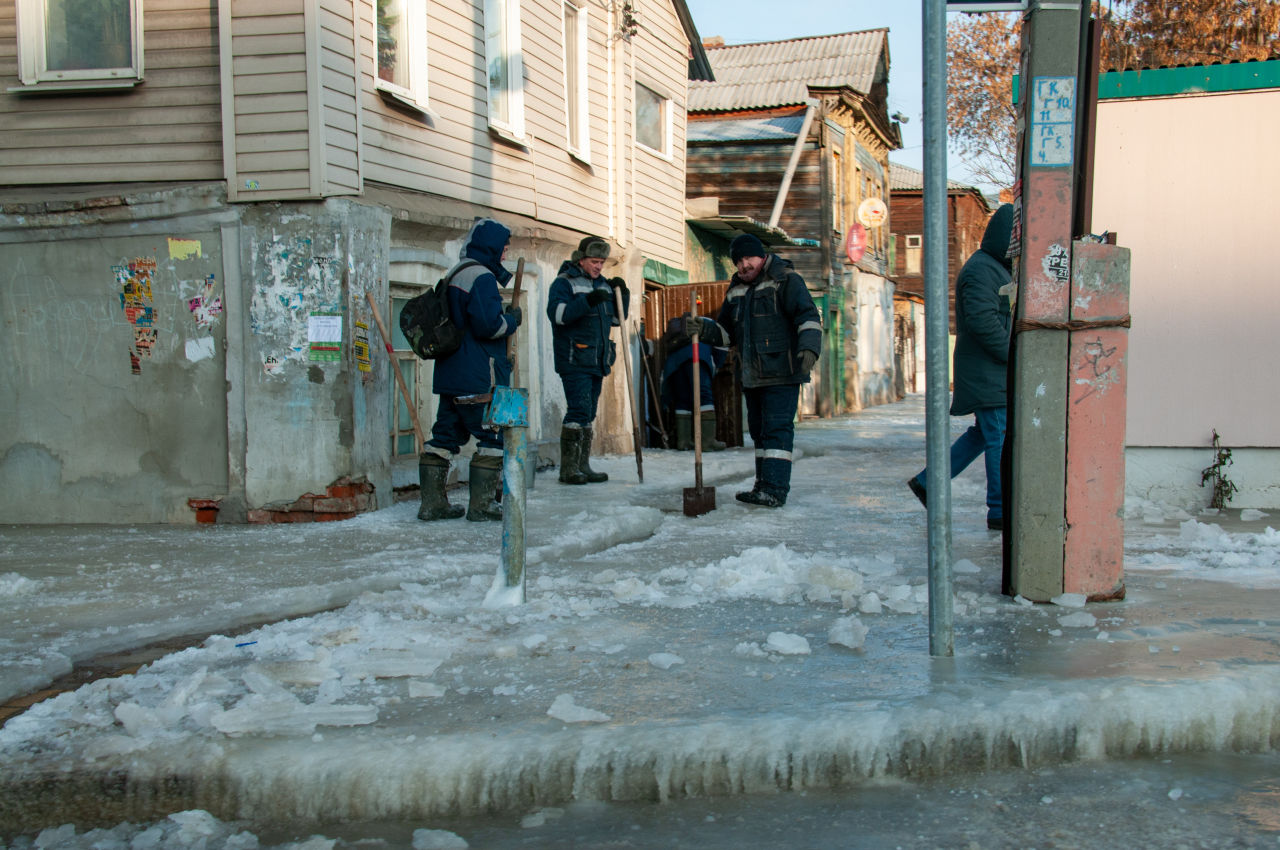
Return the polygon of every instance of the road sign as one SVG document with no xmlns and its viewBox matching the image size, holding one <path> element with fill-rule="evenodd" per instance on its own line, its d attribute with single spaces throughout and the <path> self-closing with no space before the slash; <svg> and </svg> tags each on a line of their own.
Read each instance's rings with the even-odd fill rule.
<svg viewBox="0 0 1280 850">
<path fill-rule="evenodd" d="M 888 218 L 888 208 L 884 201 L 878 198 L 869 198 L 861 202 L 857 210 L 857 220 L 868 228 L 882 226 Z"/>
<path fill-rule="evenodd" d="M 846 254 L 850 262 L 856 263 L 861 260 L 865 253 L 868 242 L 867 232 L 862 224 L 854 223 L 848 230 L 846 238 Z"/>
</svg>

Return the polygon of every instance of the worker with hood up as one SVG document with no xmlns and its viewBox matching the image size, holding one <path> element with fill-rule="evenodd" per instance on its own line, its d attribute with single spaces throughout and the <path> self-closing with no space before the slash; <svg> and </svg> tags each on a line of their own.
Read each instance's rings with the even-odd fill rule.
<svg viewBox="0 0 1280 850">
<path fill-rule="evenodd" d="M 1011 263 L 1008 255 L 1013 223 L 1013 206 L 1006 203 L 997 209 L 987 225 L 979 250 L 967 260 L 957 276 L 955 287 L 955 312 L 957 336 L 953 361 L 954 394 L 950 411 L 951 416 L 975 415 L 975 422 L 951 447 L 951 477 L 955 477 L 985 452 L 988 515 L 987 524 L 990 530 L 1003 530 L 1003 513 L 1000 462 L 1006 427 L 1007 373 L 1011 320 L 1011 300 L 1000 291 L 1012 282 Z M 925 469 L 907 483 L 922 504 L 927 504 Z"/>
<path fill-rule="evenodd" d="M 501 506 L 493 500 L 502 470 L 503 444 L 501 430 L 483 426 L 484 413 L 495 386 L 509 386 L 512 368 L 506 353 L 506 338 L 514 334 L 523 317 L 519 306 L 505 306 L 498 288 L 513 277 L 502 265 L 511 234 L 509 228 L 491 219 L 476 220 L 462 247 L 460 260 L 446 275 L 450 319 L 465 333 L 460 350 L 434 364 L 433 392 L 439 396 L 432 436 L 420 458 L 421 507 L 417 517 L 423 520 L 454 519 L 466 514 L 468 521 L 502 520 Z M 450 463 L 472 436 L 479 444 L 470 464 L 469 508 L 451 506 L 445 489 Z"/>
</svg>

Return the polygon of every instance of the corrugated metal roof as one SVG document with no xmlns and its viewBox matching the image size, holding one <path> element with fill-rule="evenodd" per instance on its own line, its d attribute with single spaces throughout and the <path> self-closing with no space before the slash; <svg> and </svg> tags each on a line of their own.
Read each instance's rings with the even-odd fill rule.
<svg viewBox="0 0 1280 850">
<path fill-rule="evenodd" d="M 687 122 L 687 141 L 691 143 L 704 142 L 769 141 L 779 140 L 783 141 L 794 140 L 799 133 L 804 119 L 803 113 L 799 115 L 760 119 L 696 120 Z"/>
<path fill-rule="evenodd" d="M 863 93 L 869 93 L 874 82 L 887 77 L 887 29 L 877 29 L 835 35 L 711 48 L 706 51 L 715 75 L 715 82 L 689 82 L 689 112 L 718 112 L 805 104 L 808 100 L 808 87 L 836 88 L 846 86 Z"/>
<path fill-rule="evenodd" d="M 747 216 L 718 216 L 711 218 L 687 219 L 688 223 L 699 227 L 730 241 L 740 235 L 747 233 L 754 235 L 765 245 L 771 247 L 781 245 L 797 246 L 802 244 L 777 227 L 770 227 L 764 223 Z"/>
<path fill-rule="evenodd" d="M 923 190 L 924 171 L 896 163 L 890 161 L 890 190 Z M 982 194 L 977 187 L 948 179 L 948 189 L 964 191 L 969 190 Z"/>
</svg>

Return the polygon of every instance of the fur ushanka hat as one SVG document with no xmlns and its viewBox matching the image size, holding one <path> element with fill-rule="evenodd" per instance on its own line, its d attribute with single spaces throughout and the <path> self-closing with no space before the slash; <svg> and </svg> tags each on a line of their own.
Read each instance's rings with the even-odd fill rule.
<svg viewBox="0 0 1280 850">
<path fill-rule="evenodd" d="M 610 254 L 610 244 L 604 239 L 597 236 L 588 236 L 580 241 L 578 248 L 571 254 L 571 262 L 577 262 L 585 258 L 607 259 Z"/>
</svg>

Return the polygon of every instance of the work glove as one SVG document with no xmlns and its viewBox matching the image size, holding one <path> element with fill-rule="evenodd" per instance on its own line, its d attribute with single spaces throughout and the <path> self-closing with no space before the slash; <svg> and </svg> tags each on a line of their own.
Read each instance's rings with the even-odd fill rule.
<svg viewBox="0 0 1280 850">
<path fill-rule="evenodd" d="M 800 352 L 801 368 L 802 373 L 806 375 L 810 374 L 818 359 L 818 354 L 810 350 L 804 350 Z"/>
<path fill-rule="evenodd" d="M 612 299 L 612 294 L 611 290 L 607 290 L 595 288 L 585 296 L 588 305 L 594 307 Z"/>
<path fill-rule="evenodd" d="M 507 305 L 504 312 L 514 318 L 517 328 L 522 324 L 522 310 L 519 306 L 513 305 Z"/>
<path fill-rule="evenodd" d="M 691 337 L 696 334 L 699 336 L 700 340 L 706 341 L 708 334 L 708 330 L 706 326 L 709 320 L 704 317 L 699 317 L 685 316 L 685 334 Z"/>
</svg>

